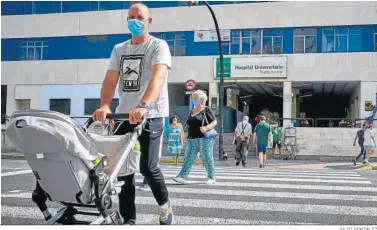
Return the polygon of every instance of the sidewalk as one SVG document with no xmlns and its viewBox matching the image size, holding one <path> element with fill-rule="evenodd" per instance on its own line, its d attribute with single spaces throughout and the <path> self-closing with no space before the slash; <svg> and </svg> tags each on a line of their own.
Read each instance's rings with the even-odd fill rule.
<svg viewBox="0 0 377 230">
<path fill-rule="evenodd" d="M 267 159 L 267 167 L 271 168 L 288 169 L 315 169 L 322 170 L 326 169 L 341 170 L 363 170 L 361 171 L 377 170 L 377 164 L 373 163 L 367 167 L 361 163 L 357 163 L 359 164 L 355 167 L 352 162 L 326 162 L 314 160 L 287 160 L 271 159 Z M 226 161 L 218 161 L 217 156 L 215 156 L 215 166 L 226 167 L 235 167 L 235 160 L 231 158 Z M 20 153 L 1 153 L 1 159 L 25 159 L 24 155 Z M 258 167 L 259 163 L 258 158 L 253 156 L 248 158 L 247 166 L 250 168 Z M 162 155 L 160 162 L 166 164 L 171 164 L 175 163 L 172 157 Z M 183 157 L 179 157 L 179 162 L 180 166 L 183 162 Z M 200 159 L 199 164 L 202 165 L 202 161 Z M 243 166 L 237 166 L 240 168 Z"/>
</svg>

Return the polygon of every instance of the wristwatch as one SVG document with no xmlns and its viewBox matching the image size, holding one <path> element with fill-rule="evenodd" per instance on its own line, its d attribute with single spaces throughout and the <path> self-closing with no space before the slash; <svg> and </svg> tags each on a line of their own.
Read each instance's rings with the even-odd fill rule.
<svg viewBox="0 0 377 230">
<path fill-rule="evenodd" d="M 146 102 L 140 102 L 138 106 L 136 107 L 141 108 L 147 108 L 148 107 Z"/>
</svg>

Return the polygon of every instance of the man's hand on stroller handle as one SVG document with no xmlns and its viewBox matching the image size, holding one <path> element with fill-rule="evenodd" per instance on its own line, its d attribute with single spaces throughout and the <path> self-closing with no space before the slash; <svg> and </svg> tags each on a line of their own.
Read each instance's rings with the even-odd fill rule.
<svg viewBox="0 0 377 230">
<path fill-rule="evenodd" d="M 129 118 L 130 124 L 137 124 L 141 122 L 142 122 L 142 120 L 147 111 L 147 109 L 145 108 L 135 108 L 134 111 L 133 109 L 129 115 Z"/>
<path fill-rule="evenodd" d="M 109 107 L 105 105 L 96 110 L 93 114 L 91 118 L 92 121 L 90 122 L 88 126 L 93 122 L 98 121 L 99 121 L 103 124 L 105 123 L 106 119 L 114 119 L 125 120 L 129 120 L 131 124 L 140 124 L 144 121 L 143 120 L 145 113 L 146 115 L 147 109 L 143 108 L 136 108 L 129 114 L 124 113 L 120 113 L 112 114 L 110 109 Z"/>
<path fill-rule="evenodd" d="M 108 105 L 104 105 L 99 108 L 100 109 L 95 110 L 92 116 L 93 121 L 99 121 L 103 124 L 104 124 L 106 119 L 109 114 L 111 114 L 111 111 Z"/>
</svg>

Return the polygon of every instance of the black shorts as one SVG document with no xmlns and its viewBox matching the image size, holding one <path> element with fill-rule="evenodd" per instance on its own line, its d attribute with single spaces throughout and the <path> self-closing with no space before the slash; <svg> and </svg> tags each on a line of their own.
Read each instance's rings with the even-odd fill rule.
<svg viewBox="0 0 377 230">
<path fill-rule="evenodd" d="M 281 146 L 281 142 L 279 141 L 273 141 L 273 148 L 276 148 L 276 144 L 280 150 Z"/>
</svg>

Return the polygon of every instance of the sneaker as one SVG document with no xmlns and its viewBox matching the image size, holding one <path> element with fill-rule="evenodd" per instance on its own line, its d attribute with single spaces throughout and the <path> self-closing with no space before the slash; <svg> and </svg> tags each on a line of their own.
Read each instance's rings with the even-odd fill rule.
<svg viewBox="0 0 377 230">
<path fill-rule="evenodd" d="M 259 168 L 263 168 L 263 166 L 264 165 L 260 164 Z"/>
<path fill-rule="evenodd" d="M 363 164 L 368 165 L 370 165 L 369 161 L 365 160 L 364 159 Z"/>
<path fill-rule="evenodd" d="M 355 167 L 356 165 L 356 159 L 353 159 L 352 161 L 354 165 Z"/>
<path fill-rule="evenodd" d="M 60 223 L 61 221 L 61 219 L 64 215 L 66 213 L 67 207 L 64 207 L 60 209 L 53 215 L 51 215 L 51 214 L 46 217 L 45 218 L 46 223 L 47 225 L 51 225 L 55 223 Z M 75 220 L 75 219 L 72 215 L 71 217 L 70 215 L 69 220 Z"/>
<path fill-rule="evenodd" d="M 242 164 L 242 165 L 245 169 L 247 166 L 246 164 Z"/>
<path fill-rule="evenodd" d="M 206 184 L 211 185 L 209 184 L 213 184 L 217 181 L 214 179 L 208 179 L 206 183 Z"/>
<path fill-rule="evenodd" d="M 188 181 L 185 179 L 181 177 L 177 176 L 178 177 L 173 178 L 174 181 L 181 184 L 188 184 Z"/>
<path fill-rule="evenodd" d="M 174 217 L 172 208 L 170 200 L 170 198 L 166 204 L 160 206 L 160 218 L 159 216 L 160 225 L 172 225 L 173 223 Z"/>
<path fill-rule="evenodd" d="M 240 162 L 238 160 L 236 163 L 236 166 L 239 166 Z"/>
<path fill-rule="evenodd" d="M 140 184 L 140 186 L 138 188 L 139 191 L 148 191 L 149 190 L 149 186 L 146 184 Z"/>
<path fill-rule="evenodd" d="M 46 222 L 50 220 L 52 217 L 51 213 L 50 215 L 49 215 L 46 217 L 44 217 Z"/>
</svg>

